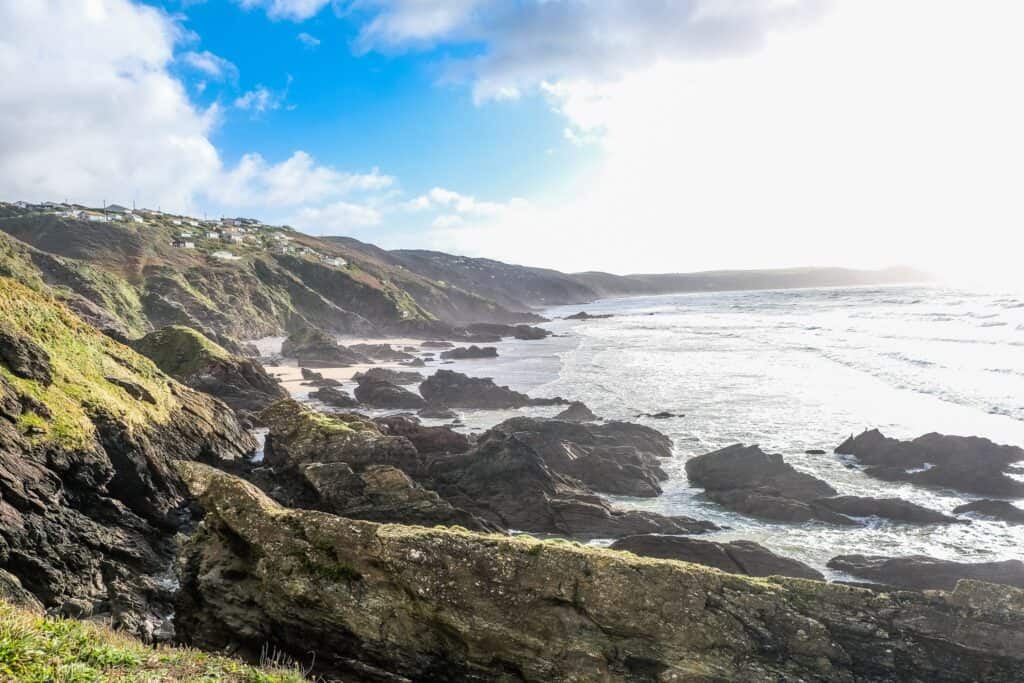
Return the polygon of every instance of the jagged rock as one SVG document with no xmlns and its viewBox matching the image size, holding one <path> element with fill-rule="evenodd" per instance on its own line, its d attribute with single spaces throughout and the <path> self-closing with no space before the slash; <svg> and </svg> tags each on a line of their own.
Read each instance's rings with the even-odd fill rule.
<svg viewBox="0 0 1024 683">
<path fill-rule="evenodd" d="M 828 567 L 880 584 L 904 588 L 949 590 L 955 587 L 959 580 L 969 579 L 1024 588 L 1024 562 L 1017 560 L 969 563 L 944 560 L 921 555 L 894 557 L 859 555 L 834 556 L 828 563 Z"/>
<path fill-rule="evenodd" d="M 607 538 L 639 533 L 698 533 L 716 528 L 713 524 L 684 517 L 668 517 L 646 512 L 615 508 L 574 479 L 559 473 L 547 464 L 543 454 L 533 446 L 534 436 L 496 427 L 482 435 L 475 449 L 466 454 L 432 459 L 426 471 L 429 486 L 452 504 L 500 527 L 534 532 Z"/>
<path fill-rule="evenodd" d="M 1011 524 L 1024 524 L 1024 510 L 1006 501 L 994 500 L 978 500 L 957 507 L 952 511 L 956 514 L 975 513 L 981 516 L 998 519 Z"/>
<path fill-rule="evenodd" d="M 128 395 L 137 400 L 141 400 L 154 405 L 157 403 L 156 399 L 145 387 L 134 381 L 116 377 L 109 376 L 104 378 L 108 382 L 117 386 L 124 390 Z"/>
<path fill-rule="evenodd" d="M 325 378 L 303 382 L 303 385 L 316 388 L 338 388 L 343 386 L 343 382 L 330 378 Z"/>
<path fill-rule="evenodd" d="M 454 347 L 453 343 L 446 341 L 437 341 L 431 340 L 429 341 L 425 341 L 421 343 L 421 348 L 449 349 Z"/>
<path fill-rule="evenodd" d="M 537 452 L 552 471 L 577 479 L 596 492 L 643 497 L 653 497 L 662 493 L 658 482 L 669 478 L 661 467 L 661 460 L 672 456 L 672 444 L 669 438 L 651 428 L 623 422 L 613 422 L 597 425 L 522 417 L 506 420 L 491 431 L 514 436 L 517 440 L 527 444 Z"/>
<path fill-rule="evenodd" d="M 0 361 L 16 376 L 25 379 L 38 381 L 42 386 L 49 386 L 53 380 L 53 370 L 48 352 L 27 336 L 19 333 L 6 325 L 0 325 Z"/>
<path fill-rule="evenodd" d="M 323 374 L 304 367 L 300 369 L 301 376 L 303 380 L 312 381 L 319 381 L 324 379 Z"/>
<path fill-rule="evenodd" d="M 810 455 L 825 455 L 827 451 L 820 449 L 809 449 L 805 450 L 805 454 Z"/>
<path fill-rule="evenodd" d="M 356 373 L 353 377 L 356 381 L 360 381 L 365 378 L 370 380 L 387 382 L 397 385 L 403 385 L 416 384 L 422 381 L 423 377 L 420 373 L 411 371 L 403 371 L 379 367 L 373 367 L 364 372 Z"/>
<path fill-rule="evenodd" d="M 494 323 L 475 323 L 467 326 L 466 331 L 469 335 L 482 336 L 488 335 L 501 338 L 510 337 L 520 340 L 537 340 L 545 338 L 551 334 L 548 330 L 539 327 L 522 324 L 516 325 L 510 325 Z"/>
<path fill-rule="evenodd" d="M 573 422 L 592 422 L 600 420 L 585 404 L 579 401 L 573 401 L 566 409 L 556 415 L 554 419 L 557 420 Z"/>
<path fill-rule="evenodd" d="M 151 333 L 131 343 L 135 349 L 155 362 L 160 369 L 186 385 L 222 400 L 237 412 L 247 416 L 260 411 L 275 401 L 287 397 L 287 393 L 264 369 L 257 361 L 232 354 L 197 331 L 187 327 L 171 326 Z"/>
<path fill-rule="evenodd" d="M 392 465 L 411 474 L 421 469 L 421 460 L 414 446 L 405 437 L 384 435 L 372 421 L 355 414 L 324 415 L 306 408 L 294 400 L 287 399 L 271 406 L 261 414 L 261 421 L 270 429 L 266 439 L 264 462 L 273 467 L 295 467 L 301 464 L 343 462 L 358 470 L 373 464 Z"/>
<path fill-rule="evenodd" d="M 866 517 L 873 516 L 910 524 L 938 524 L 963 523 L 963 521 L 936 511 L 899 498 L 877 498 L 853 496 L 837 496 L 814 500 L 812 506 L 820 506 L 832 512 L 853 517 Z"/>
<path fill-rule="evenodd" d="M 864 473 L 889 481 L 903 481 L 925 486 L 943 487 L 974 494 L 1014 497 L 1024 497 L 1024 482 L 1017 481 L 1006 475 L 1012 463 L 1024 461 L 1024 448 L 996 444 L 985 438 L 952 436 L 930 433 L 910 441 L 901 441 L 886 437 L 879 430 L 871 430 L 848 439 L 836 449 L 836 453 L 854 456 L 863 465 L 868 466 Z"/>
<path fill-rule="evenodd" d="M 355 398 L 360 402 L 376 408 L 397 409 L 406 409 L 415 410 L 423 407 L 427 404 L 420 396 L 406 389 L 389 382 L 377 380 L 367 377 L 362 377 L 354 392 Z"/>
<path fill-rule="evenodd" d="M 564 319 L 569 320 L 581 320 L 604 319 L 613 317 L 613 314 L 590 314 L 584 311 L 580 311 L 580 312 L 566 316 Z"/>
<path fill-rule="evenodd" d="M 805 563 L 775 554 L 759 544 L 745 540 L 723 543 L 695 539 L 683 536 L 672 536 L 648 534 L 624 537 L 615 541 L 610 547 L 615 550 L 624 550 L 639 555 L 664 559 L 672 559 L 710 566 L 730 573 L 754 576 L 787 576 L 807 579 L 824 580 L 823 575 Z"/>
<path fill-rule="evenodd" d="M 41 602 L 31 593 L 24 588 L 18 577 L 0 568 L 0 600 L 6 603 L 41 615 L 45 609 Z"/>
<path fill-rule="evenodd" d="M 308 327 L 302 327 L 288 336 L 282 344 L 281 352 L 283 356 L 296 359 L 301 366 L 312 367 L 342 367 L 354 364 L 369 363 L 370 359 L 360 353 L 339 345 L 334 338 L 319 329 Z"/>
<path fill-rule="evenodd" d="M 498 358 L 498 352 L 496 347 L 481 347 L 474 345 L 467 347 L 461 347 L 441 352 L 440 357 L 443 359 L 458 360 L 475 359 Z"/>
<path fill-rule="evenodd" d="M 692 483 L 703 486 L 708 497 L 724 506 L 745 514 L 785 522 L 803 522 L 815 519 L 837 524 L 851 525 L 857 523 L 849 518 L 812 503 L 820 498 L 835 496 L 836 491 L 824 481 L 805 473 L 800 472 L 784 461 L 781 455 L 764 453 L 759 447 L 737 444 L 690 459 L 686 464 L 687 475 Z"/>
<path fill-rule="evenodd" d="M 458 414 L 453 410 L 446 408 L 441 408 L 429 406 L 418 411 L 417 416 L 430 419 L 448 419 L 453 420 L 458 418 Z"/>
<path fill-rule="evenodd" d="M 665 411 L 655 413 L 642 413 L 637 415 L 638 418 L 663 419 L 680 418 L 686 416 L 681 413 L 678 414 Z"/>
<path fill-rule="evenodd" d="M 353 344 L 348 346 L 349 350 L 371 359 L 379 361 L 398 361 L 409 360 L 413 358 L 411 354 L 395 349 L 390 344 Z"/>
<path fill-rule="evenodd" d="M 330 406 L 340 408 L 349 408 L 358 406 L 358 402 L 345 391 L 330 386 L 321 388 L 316 391 L 310 393 L 309 397 Z"/>
<path fill-rule="evenodd" d="M 407 438 L 421 455 L 452 454 L 463 453 L 469 450 L 470 443 L 467 437 L 447 427 L 440 426 L 428 427 L 421 425 L 414 417 L 402 415 L 374 418 L 374 423 L 378 425 L 383 433 Z"/>
<path fill-rule="evenodd" d="M 0 382 L 0 566 L 49 610 L 57 611 L 67 604 L 83 605 L 83 611 L 147 638 L 159 637 L 171 609 L 172 591 L 165 578 L 174 554 L 174 535 L 190 524 L 184 488 L 172 464 L 173 459 L 201 458 L 212 461 L 239 459 L 257 445 L 224 404 L 175 382 L 134 351 L 110 339 L 48 297 L 0 277 L 0 305 L 8 332 L 36 347 L 31 353 L 32 359 L 48 358 L 58 373 L 32 372 L 35 377 Z M 26 420 L 35 427 L 29 439 L 17 427 Z M 140 400 L 125 391 L 126 385 L 153 401 Z"/>
<path fill-rule="evenodd" d="M 255 658 L 268 647 L 309 662 L 315 652 L 316 673 L 341 680 L 492 681 L 799 681 L 823 683 L 922 681 L 1016 683 L 1024 666 L 1024 591 L 965 580 L 952 593 L 880 593 L 844 585 L 780 577 L 754 579 L 687 564 L 565 543 L 378 524 L 313 512 L 282 509 L 246 483 L 192 464 L 188 476 L 205 516 L 198 530 L 182 549 L 176 622 L 183 638 L 201 648 L 220 649 L 229 644 Z"/>
<path fill-rule="evenodd" d="M 464 374 L 448 370 L 440 369 L 424 381 L 420 386 L 420 393 L 429 404 L 439 407 L 492 410 L 530 406 L 555 405 L 569 403 L 563 399 L 535 399 L 507 387 L 496 385 L 492 379 L 470 377 Z"/>
<path fill-rule="evenodd" d="M 413 358 L 413 359 L 402 364 L 410 367 L 426 367 L 426 361 L 421 358 Z"/>
</svg>

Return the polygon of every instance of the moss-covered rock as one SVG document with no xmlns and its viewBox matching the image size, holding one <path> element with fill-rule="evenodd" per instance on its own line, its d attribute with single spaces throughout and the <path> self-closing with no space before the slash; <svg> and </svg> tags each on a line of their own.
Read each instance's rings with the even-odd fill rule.
<svg viewBox="0 0 1024 683">
<path fill-rule="evenodd" d="M 197 464 L 181 463 L 183 473 L 207 516 L 181 554 L 182 589 L 177 614 L 181 632 L 203 646 L 218 647 L 233 641 L 254 654 L 267 641 L 293 652 L 316 652 L 320 671 L 357 680 L 600 681 L 1017 681 L 1024 665 L 1024 591 L 962 581 L 952 593 L 885 593 L 798 579 L 752 579 L 672 560 L 655 560 L 567 543 L 482 535 L 463 531 L 374 524 L 314 512 L 283 509 L 247 483 Z"/>
</svg>

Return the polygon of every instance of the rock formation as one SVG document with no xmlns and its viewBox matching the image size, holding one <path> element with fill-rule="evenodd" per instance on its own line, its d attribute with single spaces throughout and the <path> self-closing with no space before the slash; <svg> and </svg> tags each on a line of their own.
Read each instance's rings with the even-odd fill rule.
<svg viewBox="0 0 1024 683">
<path fill-rule="evenodd" d="M 310 327 L 301 327 L 286 338 L 282 345 L 281 352 L 283 356 L 296 359 L 302 367 L 342 367 L 350 365 L 371 362 L 366 356 L 339 345 L 334 338 L 319 329 Z"/>
<path fill-rule="evenodd" d="M 420 385 L 420 393 L 429 404 L 440 407 L 491 410 L 517 408 L 534 405 L 556 405 L 569 403 L 563 399 L 536 399 L 506 387 L 496 385 L 492 379 L 471 377 L 464 374 L 448 370 L 439 370 Z"/>
<path fill-rule="evenodd" d="M 961 579 L 969 579 L 1024 588 L 1024 562 L 1017 560 L 972 563 L 944 560 L 921 555 L 898 557 L 855 555 L 842 555 L 831 559 L 828 563 L 829 567 L 879 584 L 904 588 L 925 589 L 953 589 Z"/>
<path fill-rule="evenodd" d="M 496 347 L 483 347 L 472 345 L 468 347 L 460 347 L 441 352 L 440 356 L 442 359 L 455 360 L 477 359 L 498 358 L 498 352 Z"/>
<path fill-rule="evenodd" d="M 649 557 L 678 560 L 713 567 L 730 573 L 754 576 L 786 576 L 808 579 L 823 580 L 823 575 L 805 563 L 775 554 L 757 543 L 749 541 L 737 541 L 722 543 L 680 536 L 647 534 L 626 537 L 616 540 L 610 547 L 614 550 L 622 550 Z"/>
</svg>

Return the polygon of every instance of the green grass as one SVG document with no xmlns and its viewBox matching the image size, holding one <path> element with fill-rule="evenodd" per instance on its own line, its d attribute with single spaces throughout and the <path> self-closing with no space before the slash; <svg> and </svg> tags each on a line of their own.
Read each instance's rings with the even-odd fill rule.
<svg viewBox="0 0 1024 683">
<path fill-rule="evenodd" d="M 53 368 L 54 382 L 48 387 L 38 382 L 14 376 L 6 366 L 0 364 L 0 373 L 19 393 L 28 395 L 48 408 L 53 417 L 45 422 L 27 416 L 25 426 L 43 428 L 45 433 L 32 436 L 37 440 L 53 442 L 68 448 L 86 447 L 91 443 L 95 432 L 92 417 L 98 410 L 119 418 L 130 425 L 140 427 L 166 420 L 176 400 L 170 391 L 167 379 L 152 362 L 109 338 L 83 322 L 66 308 L 48 296 L 7 278 L 0 276 L 0 308 L 4 313 L 3 322 L 15 331 L 31 339 L 48 353 Z M 106 377 L 116 377 L 134 382 L 145 388 L 157 400 L 155 405 L 134 399 L 122 388 L 108 381 Z"/>
<path fill-rule="evenodd" d="M 161 370 L 175 377 L 186 377 L 200 370 L 214 360 L 226 360 L 231 358 L 231 354 L 220 346 L 194 329 L 184 326 L 174 325 L 151 333 L 132 343 L 133 348 L 154 361 Z"/>
<path fill-rule="evenodd" d="M 228 658 L 186 648 L 150 647 L 128 636 L 94 624 L 71 620 L 47 618 L 0 601 L 0 680 L 28 683 L 85 683 L 114 682 L 123 683 L 176 682 L 231 683 L 300 683 L 307 680 L 298 669 L 278 666 L 256 667 Z"/>
</svg>

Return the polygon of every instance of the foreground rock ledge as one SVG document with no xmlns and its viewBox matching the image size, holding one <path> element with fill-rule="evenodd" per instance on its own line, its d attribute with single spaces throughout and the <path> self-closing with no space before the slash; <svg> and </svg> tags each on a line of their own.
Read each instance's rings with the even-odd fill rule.
<svg viewBox="0 0 1024 683">
<path fill-rule="evenodd" d="M 1024 665 L 1024 591 L 964 580 L 950 593 L 880 593 L 852 587 L 797 579 L 752 579 L 675 561 L 647 559 L 565 543 L 355 521 L 322 513 L 284 509 L 245 482 L 195 463 L 179 463 L 182 475 L 208 515 L 182 551 L 177 623 L 181 637 L 205 648 L 236 644 L 256 655 L 268 642 L 308 662 L 313 651 L 321 673 L 351 681 L 723 681 L 1019 681 Z"/>
</svg>

